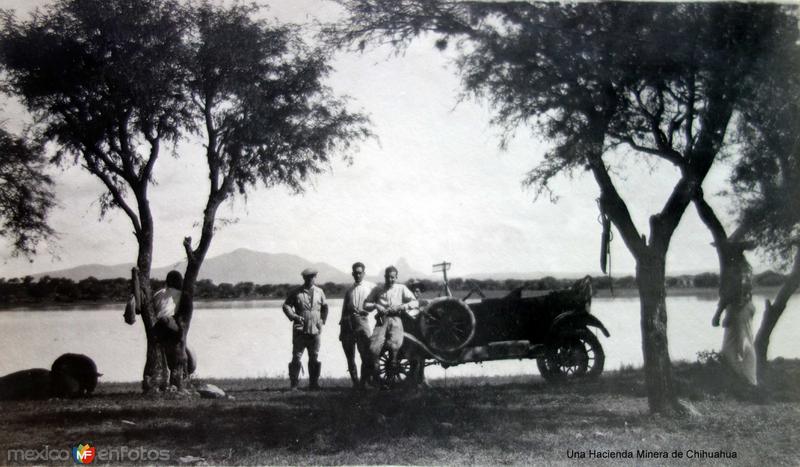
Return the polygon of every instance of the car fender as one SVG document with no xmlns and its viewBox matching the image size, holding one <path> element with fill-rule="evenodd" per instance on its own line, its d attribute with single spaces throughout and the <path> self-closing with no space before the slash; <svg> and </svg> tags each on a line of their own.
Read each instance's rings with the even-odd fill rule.
<svg viewBox="0 0 800 467">
<path fill-rule="evenodd" d="M 569 311 L 558 315 L 554 320 L 550 328 L 550 335 L 560 333 L 565 330 L 579 329 L 580 328 L 589 326 L 598 328 L 607 337 L 611 337 L 609 332 L 599 319 L 592 315 L 584 312 Z"/>
<path fill-rule="evenodd" d="M 452 365 L 456 365 L 459 363 L 457 359 L 453 359 L 445 357 L 437 353 L 423 342 L 415 336 L 407 332 L 404 332 L 404 340 L 403 347 L 409 350 L 413 349 L 418 354 L 426 358 L 432 358 L 444 364 Z"/>
</svg>

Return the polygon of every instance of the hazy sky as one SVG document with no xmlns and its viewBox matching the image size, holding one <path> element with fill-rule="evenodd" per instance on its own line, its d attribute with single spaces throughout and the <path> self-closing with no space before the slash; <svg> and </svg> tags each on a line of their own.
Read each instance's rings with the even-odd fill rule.
<svg viewBox="0 0 800 467">
<path fill-rule="evenodd" d="M 375 271 L 404 256 L 415 269 L 429 273 L 431 264 L 445 259 L 453 263 L 453 276 L 475 273 L 532 271 L 599 274 L 600 228 L 596 203 L 599 191 L 589 172 L 570 179 L 563 177 L 553 186 L 561 199 L 554 205 L 545 196 L 534 203 L 534 193 L 520 186 L 525 173 L 541 161 L 548 145 L 522 127 L 505 152 L 498 149 L 499 131 L 489 125 L 490 111 L 478 102 L 458 102 L 459 81 L 446 55 L 436 50 L 431 38 L 417 40 L 402 56 L 393 56 L 388 48 L 363 54 L 338 54 L 333 63 L 335 70 L 328 83 L 337 93 L 352 96 L 352 107 L 370 113 L 378 139 L 362 145 L 350 167 L 337 160 L 331 173 L 319 177 L 304 196 L 292 196 L 284 189 L 256 190 L 223 206 L 218 217 L 238 220 L 218 230 L 208 256 L 215 256 L 242 247 L 265 252 L 297 254 L 313 261 L 325 261 L 345 271 L 356 259 L 364 262 Z M 77 168 L 54 171 L 60 207 L 51 215 L 52 226 L 59 232 L 58 259 L 43 254 L 31 262 L 11 258 L 8 245 L 0 240 L 0 277 L 11 277 L 91 263 L 112 264 L 135 262 L 136 246 L 129 220 L 119 211 L 100 221 L 97 197 L 103 190 L 99 181 Z M 181 144 L 177 159 L 163 152 L 155 171 L 158 184 L 151 188 L 152 208 L 156 221 L 154 264 L 159 267 L 182 259 L 181 239 L 187 234 L 199 239 L 199 224 L 207 193 L 206 168 L 200 144 Z M 615 179 L 641 232 L 646 234 L 647 216 L 660 210 L 678 175 L 669 165 L 634 164 L 620 155 L 615 158 L 623 168 Z M 715 270 L 718 263 L 710 236 L 690 206 L 673 240 L 668 260 L 668 271 Z M 267 15 L 287 21 L 304 22 L 314 17 L 333 18 L 339 9 L 328 1 L 272 1 Z M 618 235 L 611 247 L 613 274 L 633 273 L 633 260 Z M 718 162 L 704 185 L 706 195 L 723 190 L 729 166 Z M 8 101 L 2 116 L 13 129 L 21 117 L 19 107 Z M 0 0 L 2 7 L 26 11 L 44 1 Z M 723 213 L 725 200 L 715 197 L 710 202 Z M 768 267 L 752 257 L 757 269 Z"/>
</svg>

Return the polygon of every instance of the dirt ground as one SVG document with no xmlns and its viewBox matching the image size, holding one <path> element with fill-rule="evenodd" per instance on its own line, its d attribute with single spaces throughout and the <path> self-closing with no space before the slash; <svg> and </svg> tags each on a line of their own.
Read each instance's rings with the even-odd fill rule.
<svg viewBox="0 0 800 467">
<path fill-rule="evenodd" d="M 136 384 L 101 384 L 93 397 L 87 399 L 0 402 L 0 464 L 73 464 L 72 459 L 64 460 L 62 451 L 87 442 L 98 450 L 94 463 L 153 464 L 274 464 L 287 465 L 378 464 L 453 465 L 457 464 L 726 465 L 800 465 L 800 361 L 777 361 L 761 394 L 743 391 L 721 378 L 711 363 L 679 365 L 676 370 L 682 394 L 700 414 L 671 417 L 649 415 L 640 370 L 626 370 L 604 374 L 598 381 L 558 385 L 547 384 L 538 377 L 439 379 L 427 390 L 354 392 L 345 380 L 324 380 L 321 392 L 288 392 L 286 380 L 243 380 L 209 381 L 225 389 L 234 398 L 214 400 L 171 394 L 141 396 Z"/>
</svg>

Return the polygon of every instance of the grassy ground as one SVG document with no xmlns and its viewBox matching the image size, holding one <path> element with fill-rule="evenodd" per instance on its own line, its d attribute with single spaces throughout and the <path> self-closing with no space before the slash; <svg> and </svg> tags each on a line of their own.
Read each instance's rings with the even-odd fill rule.
<svg viewBox="0 0 800 467">
<path fill-rule="evenodd" d="M 10 449 L 66 448 L 79 441 L 88 441 L 98 448 L 115 447 L 165 449 L 169 458 L 145 463 L 272 464 L 565 464 L 569 463 L 658 465 L 677 463 L 704 465 L 798 465 L 800 455 L 800 361 L 775 361 L 764 391 L 756 395 L 736 388 L 713 358 L 702 364 L 678 364 L 676 370 L 681 392 L 702 415 L 672 418 L 648 415 L 641 370 L 630 369 L 604 374 L 597 382 L 562 385 L 547 384 L 536 377 L 437 379 L 429 390 L 355 393 L 344 380 L 325 380 L 322 392 L 287 392 L 285 380 L 244 380 L 210 381 L 226 389 L 236 399 L 208 400 L 170 394 L 146 397 L 138 394 L 136 384 L 101 384 L 92 399 L 0 402 L 0 457 Z M 651 453 L 699 451 L 736 453 L 736 459 L 637 459 L 637 449 Z M 633 459 L 575 459 L 569 454 L 591 456 L 590 451 L 629 453 Z"/>
</svg>

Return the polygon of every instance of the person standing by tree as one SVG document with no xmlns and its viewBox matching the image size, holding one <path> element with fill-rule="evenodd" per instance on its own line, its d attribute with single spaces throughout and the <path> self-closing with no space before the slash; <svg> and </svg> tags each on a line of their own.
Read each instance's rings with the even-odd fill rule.
<svg viewBox="0 0 800 467">
<path fill-rule="evenodd" d="M 397 284 L 398 271 L 394 266 L 390 266 L 385 269 L 385 282 L 384 287 L 375 287 L 366 300 L 363 308 L 368 311 L 377 310 L 376 325 L 370 338 L 370 357 L 374 381 L 379 381 L 378 374 L 378 365 L 380 355 L 385 345 L 390 353 L 390 362 L 395 363 L 398 352 L 402 345 L 404 332 L 401 317 L 401 313 L 417 307 L 419 303 L 413 293 L 404 284 Z"/>
<path fill-rule="evenodd" d="M 291 390 L 297 389 L 301 367 L 301 359 L 304 352 L 308 350 L 308 361 L 309 389 L 315 390 L 319 388 L 318 382 L 321 370 L 321 363 L 318 359 L 320 347 L 320 339 L 322 328 L 327 320 L 328 308 L 324 291 L 315 285 L 317 271 L 312 268 L 307 268 L 301 272 L 304 281 L 303 285 L 292 290 L 285 301 L 282 308 L 285 315 L 293 322 L 292 359 L 288 366 Z"/>
<path fill-rule="evenodd" d="M 166 359 L 166 365 L 161 365 L 164 373 L 169 372 L 169 377 L 161 377 L 160 390 L 166 389 L 167 381 L 176 380 L 178 375 L 174 374 L 177 370 L 175 364 L 177 360 L 178 344 L 181 337 L 181 329 L 175 318 L 175 314 L 180 302 L 183 283 L 183 278 L 180 272 L 176 270 L 172 270 L 167 274 L 165 287 L 154 293 L 153 300 L 155 315 L 154 333 L 156 338 L 161 345 Z"/>
<path fill-rule="evenodd" d="M 369 348 L 371 329 L 368 319 L 369 312 L 364 309 L 364 303 L 371 291 L 375 288 L 375 284 L 368 281 L 364 281 L 365 267 L 363 263 L 357 262 L 352 265 L 353 284 L 345 293 L 340 322 L 340 340 L 347 360 L 348 368 L 353 387 L 364 387 L 368 378 L 369 360 Z M 357 347 L 361 361 L 361 379 L 360 382 L 355 360 L 355 351 Z"/>
<path fill-rule="evenodd" d="M 742 377 L 752 386 L 757 386 L 757 379 L 756 356 L 752 328 L 752 323 L 755 312 L 755 308 L 752 302 L 752 273 L 748 265 L 741 278 L 741 286 L 727 288 L 738 292 L 732 297 L 721 297 L 719 305 L 712 321 L 712 325 L 716 327 L 720 325 L 720 320 L 723 310 L 726 314 L 722 322 L 724 330 L 721 352 L 723 359 L 736 374 Z"/>
</svg>

